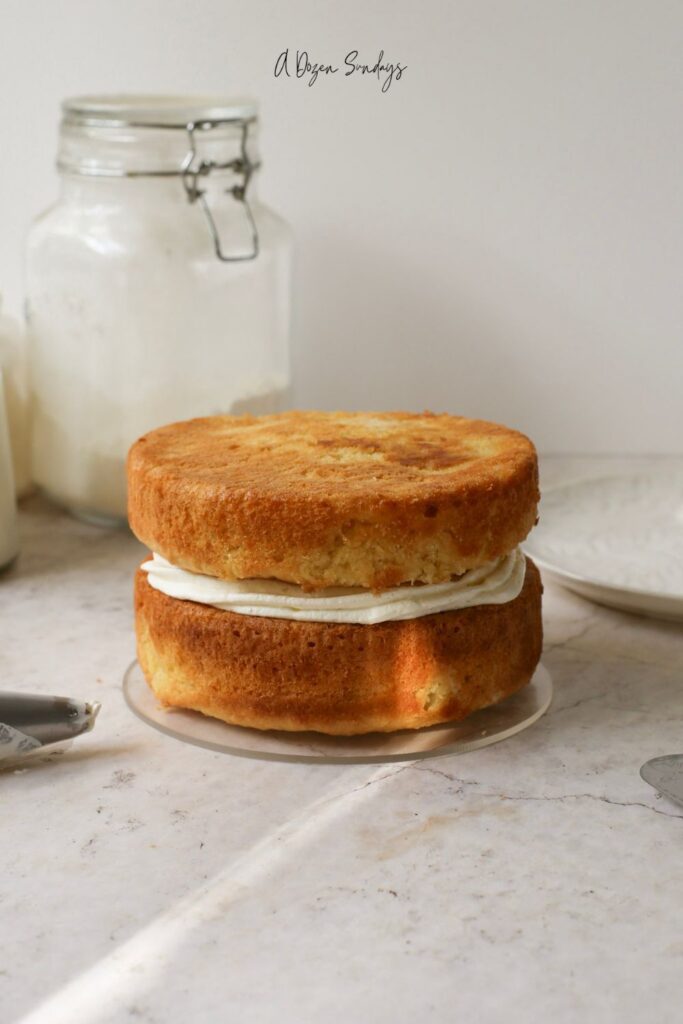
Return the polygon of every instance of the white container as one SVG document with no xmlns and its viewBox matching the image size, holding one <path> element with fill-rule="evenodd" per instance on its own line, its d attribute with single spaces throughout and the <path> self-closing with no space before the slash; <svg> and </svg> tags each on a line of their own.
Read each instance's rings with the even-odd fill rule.
<svg viewBox="0 0 683 1024">
<path fill-rule="evenodd" d="M 195 416 L 223 413 L 276 411 L 286 405 L 289 384 L 290 234 L 286 224 L 255 197 L 257 112 L 253 102 L 207 98 L 127 97 L 77 98 L 64 102 L 59 147 L 61 199 L 35 222 L 29 237 L 27 259 L 27 309 L 34 408 L 33 473 L 35 481 L 52 497 L 78 514 L 110 521 L 126 518 L 125 456 L 135 438 L 163 423 Z"/>
<path fill-rule="evenodd" d="M 15 487 L 13 473 L 9 434 L 7 421 L 3 375 L 0 369 L 0 570 L 8 565 L 16 556 L 18 552 L 18 538 Z"/>
<path fill-rule="evenodd" d="M 31 485 L 30 452 L 30 424 L 26 342 L 24 330 L 16 320 L 2 312 L 2 297 L 0 295 L 0 366 L 4 379 L 4 391 L 15 487 L 19 498 L 29 492 Z"/>
</svg>

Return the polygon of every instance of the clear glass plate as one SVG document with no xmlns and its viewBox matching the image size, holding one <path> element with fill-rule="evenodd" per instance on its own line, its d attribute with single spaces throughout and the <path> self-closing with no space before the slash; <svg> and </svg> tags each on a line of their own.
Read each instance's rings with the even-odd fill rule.
<svg viewBox="0 0 683 1024">
<path fill-rule="evenodd" d="M 553 691 L 551 678 L 544 666 L 539 665 L 530 683 L 517 693 L 497 704 L 473 714 L 462 722 L 440 725 L 420 730 L 407 730 L 391 733 L 375 733 L 352 737 L 330 736 L 313 732 L 263 731 L 230 725 L 196 712 L 162 707 L 147 684 L 137 660 L 124 674 L 123 689 L 126 701 L 133 712 L 149 725 L 177 739 L 212 750 L 245 757 L 279 761 L 363 764 L 404 761 L 472 751 L 507 738 L 530 726 L 541 717 L 550 705 Z"/>
</svg>

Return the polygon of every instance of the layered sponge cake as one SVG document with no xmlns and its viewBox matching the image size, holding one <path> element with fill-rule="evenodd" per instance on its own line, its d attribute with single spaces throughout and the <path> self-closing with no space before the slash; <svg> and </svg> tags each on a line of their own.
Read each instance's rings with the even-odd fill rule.
<svg viewBox="0 0 683 1024">
<path fill-rule="evenodd" d="M 539 495 L 536 452 L 521 433 L 487 422 L 434 414 L 292 412 L 271 416 L 213 417 L 172 424 L 145 435 L 131 449 L 128 461 L 129 518 L 132 529 L 153 554 L 136 576 L 136 624 L 139 660 L 149 684 L 162 704 L 196 710 L 242 726 L 348 734 L 415 728 L 460 719 L 511 694 L 531 680 L 541 652 L 541 586 L 538 571 L 517 547 L 536 521 Z"/>
</svg>

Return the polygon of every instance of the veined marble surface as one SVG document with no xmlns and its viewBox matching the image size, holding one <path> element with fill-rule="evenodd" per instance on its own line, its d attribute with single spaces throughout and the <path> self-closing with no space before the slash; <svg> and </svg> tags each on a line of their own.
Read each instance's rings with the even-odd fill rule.
<svg viewBox="0 0 683 1024">
<path fill-rule="evenodd" d="M 118 1024 L 125 1021 L 178 1024 L 236 1021 L 252 1024 L 395 1024 L 399 1022 L 599 1022 L 679 1022 L 683 957 L 683 807 L 658 797 L 639 777 L 640 764 L 655 755 L 683 751 L 683 628 L 604 609 L 549 584 L 545 589 L 546 664 L 555 679 L 555 702 L 542 721 L 514 738 L 473 753 L 395 766 L 296 765 L 237 759 L 177 742 L 148 728 L 127 710 L 121 694 L 121 676 L 134 655 L 130 579 L 143 551 L 130 535 L 82 525 L 35 498 L 22 509 L 22 555 L 0 581 L 0 673 L 3 687 L 101 700 L 103 707 L 95 729 L 60 759 L 2 773 L 0 1020 L 5 1024 Z M 543 462 L 543 482 L 569 480 L 647 461 L 555 459 Z"/>
</svg>

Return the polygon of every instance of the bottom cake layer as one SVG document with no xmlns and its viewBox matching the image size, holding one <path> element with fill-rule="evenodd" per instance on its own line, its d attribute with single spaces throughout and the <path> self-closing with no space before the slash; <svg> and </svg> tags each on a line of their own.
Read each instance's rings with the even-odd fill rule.
<svg viewBox="0 0 683 1024">
<path fill-rule="evenodd" d="M 537 567 L 528 558 L 523 591 L 511 602 L 436 614 L 412 620 L 360 625 L 307 622 L 243 615 L 166 596 L 149 585 L 145 572 L 138 570 L 134 587 L 138 658 L 147 680 L 159 701 L 169 706 L 192 709 L 233 724 L 261 729 L 310 730 L 339 735 L 418 728 L 459 719 L 509 696 L 529 682 L 539 660 L 542 646 L 541 583 Z"/>
</svg>

